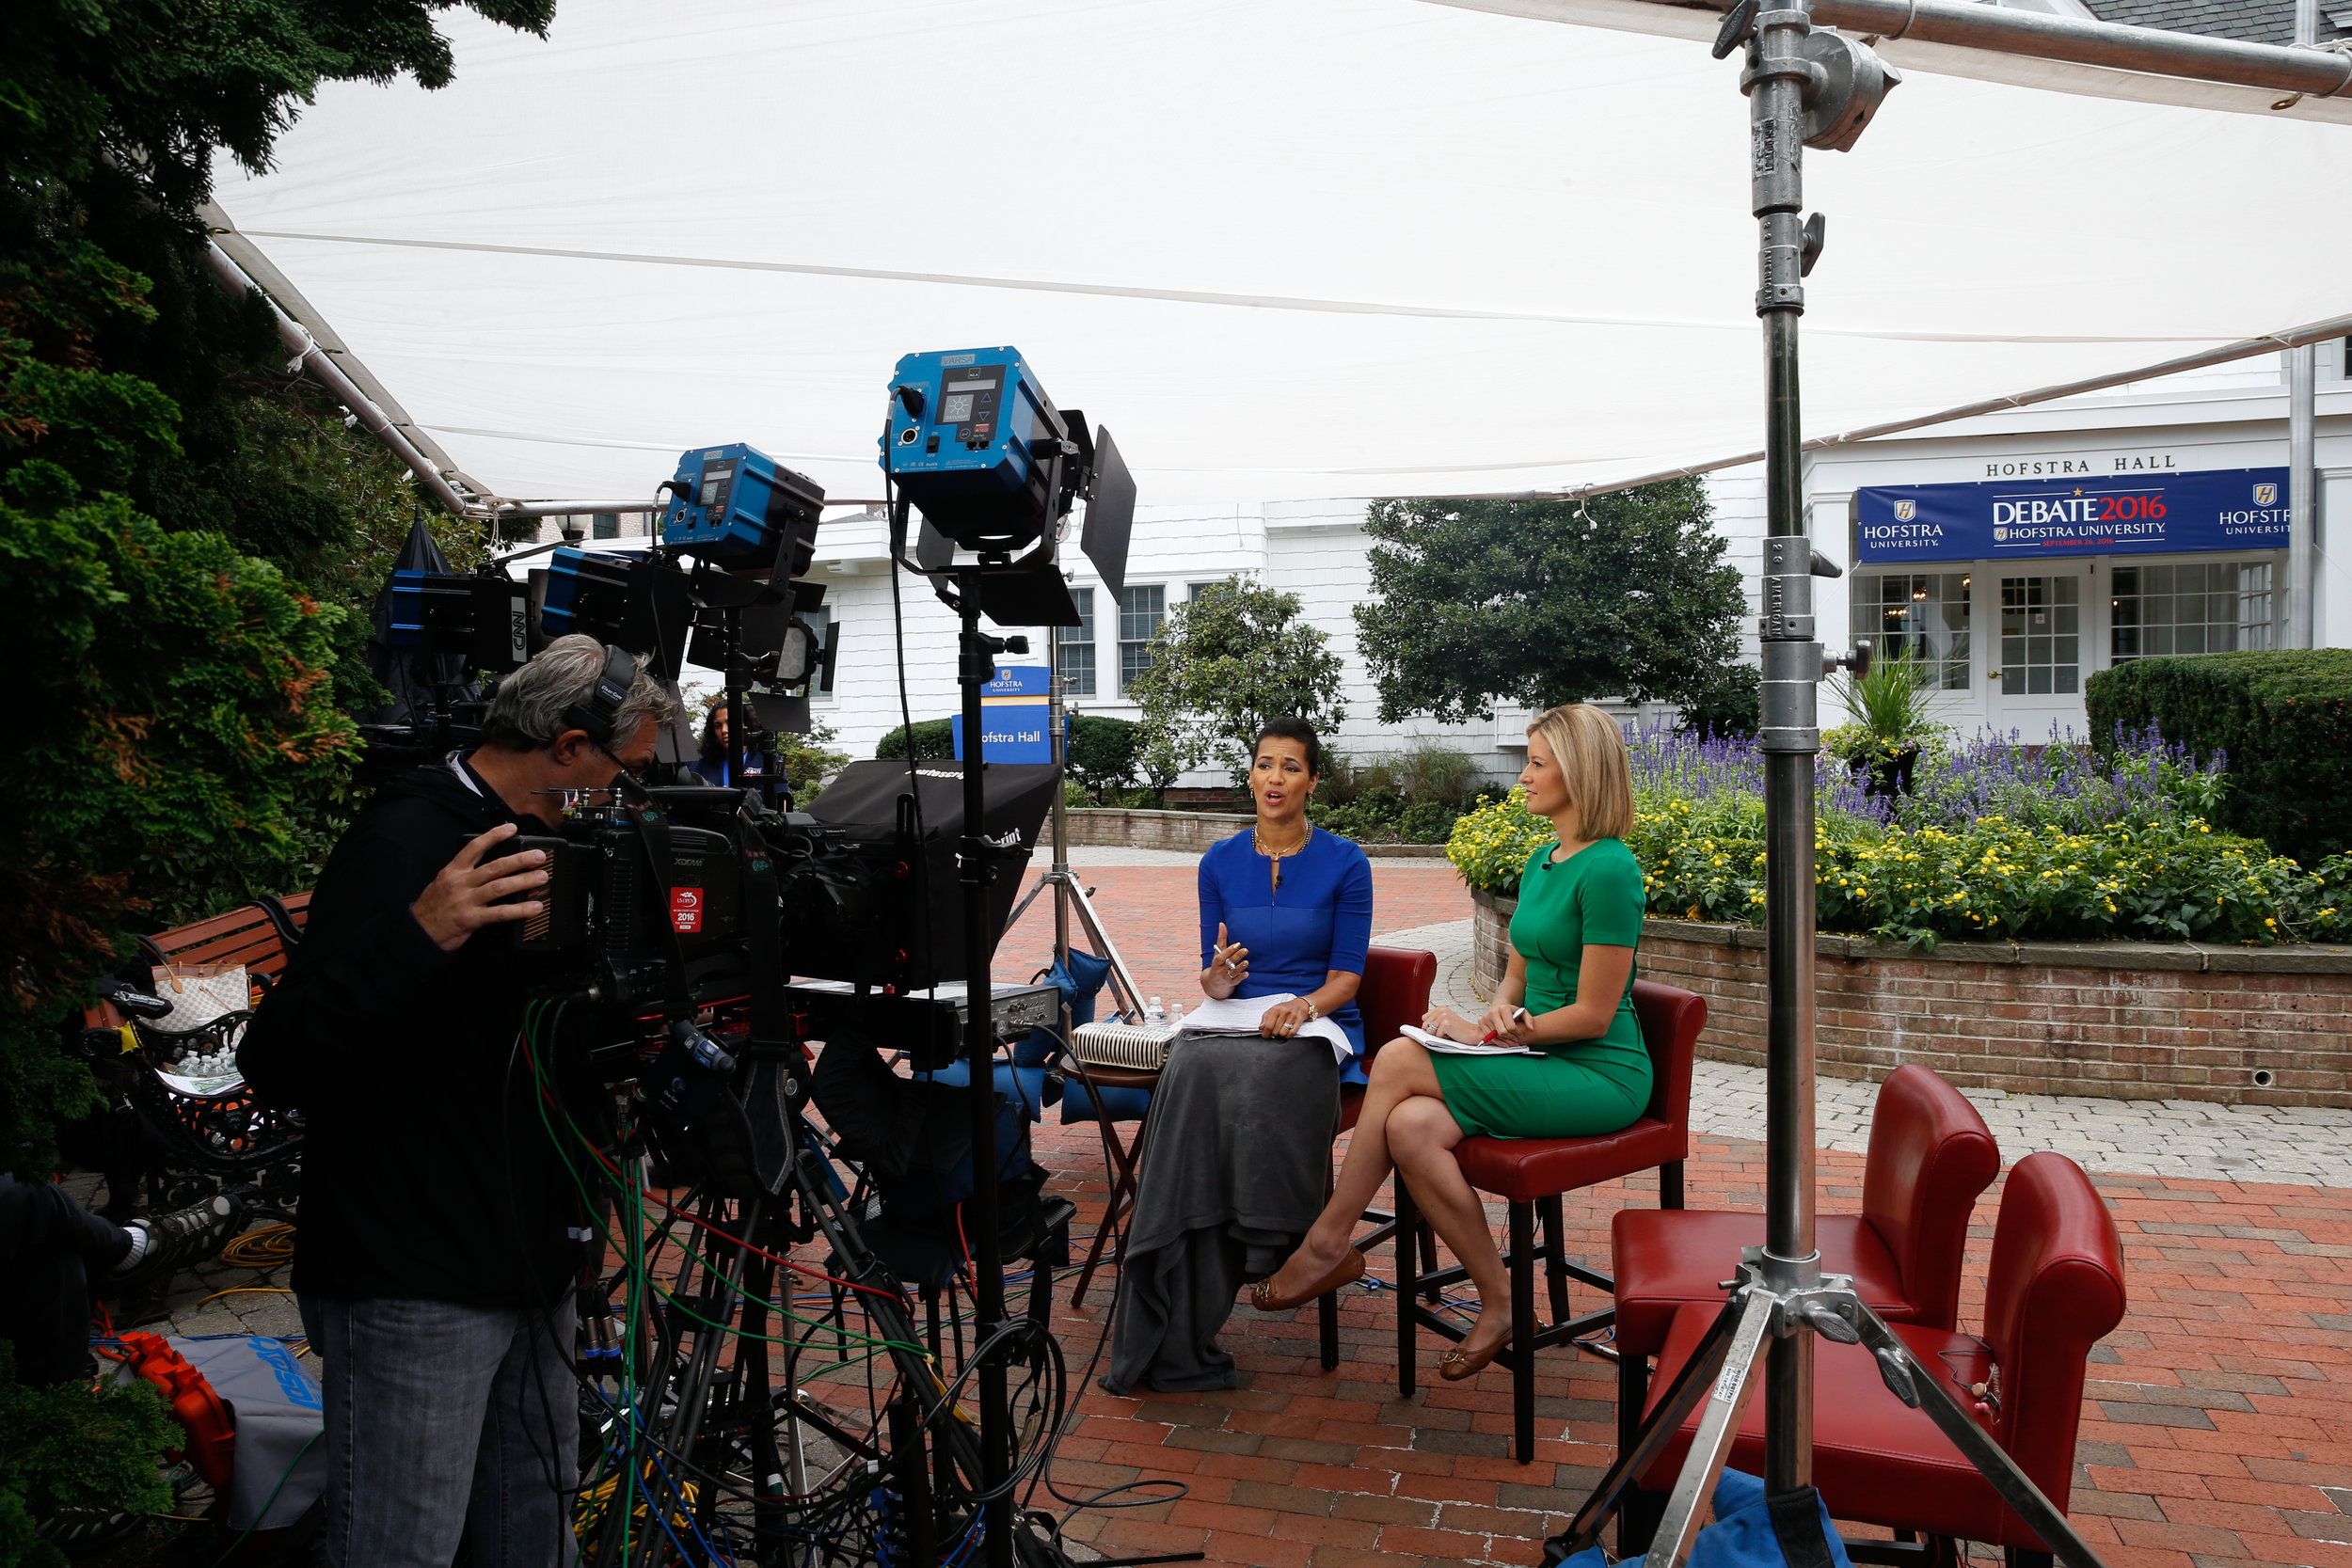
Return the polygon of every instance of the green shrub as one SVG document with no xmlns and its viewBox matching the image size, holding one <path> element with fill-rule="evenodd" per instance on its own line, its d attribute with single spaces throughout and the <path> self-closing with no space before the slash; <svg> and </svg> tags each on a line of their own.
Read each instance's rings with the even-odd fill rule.
<svg viewBox="0 0 2352 1568">
<path fill-rule="evenodd" d="M 1392 832 L 1392 819 L 1356 802 L 1341 805 L 1327 805 L 1318 798 L 1310 803 L 1307 814 L 1309 820 L 1320 829 L 1360 842 L 1377 841 Z"/>
<path fill-rule="evenodd" d="M 1515 786 L 1506 797 L 1470 811 L 1457 819 L 1447 840 L 1448 858 L 1471 887 L 1500 895 L 1516 895 L 1520 871 L 1538 847 L 1554 841 L 1550 823 L 1526 810 L 1524 790 Z"/>
<path fill-rule="evenodd" d="M 1135 782 L 1142 746 L 1142 727 L 1132 721 L 1104 716 L 1080 715 L 1073 721 L 1069 745 L 1067 771 L 1071 779 L 1088 789 L 1098 802 L 1112 793 L 1128 789 Z"/>
<path fill-rule="evenodd" d="M 67 1560 L 56 1547 L 33 1537 L 33 1514 L 59 1505 L 115 1509 L 133 1513 L 162 1513 L 171 1508 L 171 1493 L 159 1478 L 157 1456 L 185 1438 L 150 1385 L 69 1382 L 33 1388 L 17 1382 L 12 1347 L 0 1339 L 0 1562 L 30 1568 L 64 1568 Z"/>
<path fill-rule="evenodd" d="M 1455 807 L 1436 800 L 1421 800 L 1406 807 L 1396 822 L 1397 836 L 1404 842 L 1413 844 L 1441 844 L 1446 842 L 1460 813 Z"/>
<path fill-rule="evenodd" d="M 1866 673 L 1833 675 L 1829 685 L 1851 717 L 1851 723 L 1838 728 L 1848 733 L 1850 749 L 1839 753 L 1851 761 L 1865 753 L 1892 754 L 1907 743 L 1918 743 L 1945 729 L 1931 717 L 1938 693 L 1928 673 L 1931 667 L 1903 651 L 1875 658 Z"/>
<path fill-rule="evenodd" d="M 1760 726 L 1760 672 L 1754 666 L 1737 663 L 1723 667 L 1680 705 L 1682 725 L 1703 736 L 1743 738 L 1756 736 Z"/>
<path fill-rule="evenodd" d="M 830 744 L 836 736 L 833 728 L 819 720 L 804 734 L 782 733 L 776 736 L 777 756 L 787 787 L 799 800 L 810 798 L 819 785 L 850 760 L 846 753 L 830 750 Z"/>
<path fill-rule="evenodd" d="M 913 727 L 914 744 L 914 760 L 953 760 L 954 752 L 952 720 L 939 719 L 915 722 Z M 886 733 L 877 744 L 875 757 L 882 759 L 904 759 L 908 757 L 907 728 L 902 725 Z"/>
<path fill-rule="evenodd" d="M 1470 755 L 1424 737 L 1392 758 L 1390 767 L 1396 789 L 1409 805 L 1432 803 L 1458 813 L 1483 781 L 1479 768 Z"/>
<path fill-rule="evenodd" d="M 338 612 L 291 592 L 276 568 L 238 553 L 217 533 L 167 531 L 117 497 L 48 514 L 0 504 L 0 569 L 11 586 L 18 723 L 13 744 L 0 758 L 0 947 L 10 958 L 0 998 L 0 1162 L 35 1180 L 47 1172 L 55 1125 L 101 1107 L 87 1069 L 56 1050 L 55 1027 L 86 1000 L 87 977 L 110 968 L 133 929 L 180 922 L 260 895 L 310 886 L 322 852 L 315 806 L 346 787 L 356 732 L 335 705 L 329 670 Z"/>
<path fill-rule="evenodd" d="M 2136 732 L 2153 726 L 2169 741 L 2185 744 L 2202 761 L 2226 752 L 2231 790 L 2218 805 L 2217 824 L 2265 839 L 2276 850 L 2308 863 L 2352 847 L 2346 806 L 2352 800 L 2352 649 L 2333 648 L 2303 651 L 2252 652 L 2136 659 L 2090 676 L 2086 699 L 2094 740 L 2106 749 L 2120 731 Z"/>
<path fill-rule="evenodd" d="M 1387 764 L 1375 760 L 1358 758 L 1327 746 L 1323 755 L 1323 769 L 1314 798 L 1316 804 L 1327 808 L 1352 805 L 1365 790 L 1375 787 L 1394 787 L 1394 777 Z"/>
<path fill-rule="evenodd" d="M 1931 948 L 1941 940 L 2095 937 L 2254 943 L 2341 937 L 2352 929 L 2352 855 L 2335 856 L 2308 872 L 2255 841 L 2222 833 L 2197 817 L 2122 820 L 2085 833 L 1988 817 L 1966 827 L 1875 832 L 1825 818 L 1816 847 L 1819 927 Z M 1761 924 L 1765 861 L 1759 804 L 1677 800 L 1641 811 L 1628 844 L 1644 868 L 1650 913 L 1663 917 Z M 1515 894 L 1520 867 L 1552 832 L 1516 791 L 1510 800 L 1462 816 L 1449 841 L 1449 857 L 1472 886 L 1499 895 Z"/>
</svg>

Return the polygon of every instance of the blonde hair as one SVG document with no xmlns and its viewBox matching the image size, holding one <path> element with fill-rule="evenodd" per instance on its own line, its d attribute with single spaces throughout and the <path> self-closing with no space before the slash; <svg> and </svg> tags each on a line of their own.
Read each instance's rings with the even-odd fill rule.
<svg viewBox="0 0 2352 1568">
<path fill-rule="evenodd" d="M 1634 827 L 1629 758 L 1622 730 L 1616 721 L 1593 705 L 1572 704 L 1551 707 L 1528 725 L 1529 736 L 1541 736 L 1552 752 L 1570 801 L 1578 812 L 1578 830 L 1585 839 L 1624 838 Z"/>
</svg>

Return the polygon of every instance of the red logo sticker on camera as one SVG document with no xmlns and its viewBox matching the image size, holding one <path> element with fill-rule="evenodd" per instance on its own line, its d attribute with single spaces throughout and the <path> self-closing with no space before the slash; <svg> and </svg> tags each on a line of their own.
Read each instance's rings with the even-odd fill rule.
<svg viewBox="0 0 2352 1568">
<path fill-rule="evenodd" d="M 702 929 L 703 909 L 703 889 L 691 887 L 677 887 L 671 890 L 670 911 L 674 930 L 680 935 L 697 934 Z"/>
</svg>

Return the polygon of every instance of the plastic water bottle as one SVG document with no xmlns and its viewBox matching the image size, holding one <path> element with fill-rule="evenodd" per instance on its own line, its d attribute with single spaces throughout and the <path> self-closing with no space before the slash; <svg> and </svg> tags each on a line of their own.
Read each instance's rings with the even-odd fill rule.
<svg viewBox="0 0 2352 1568">
<path fill-rule="evenodd" d="M 1148 998 L 1146 1013 L 1147 1022 L 1156 1025 L 1165 1022 L 1167 1018 L 1161 996 L 1153 995 Z"/>
<path fill-rule="evenodd" d="M 1168 1014 L 1168 1022 L 1174 1025 L 1181 1025 L 1184 1016 L 1184 1009 L 1181 1002 L 1170 1006 Z"/>
</svg>

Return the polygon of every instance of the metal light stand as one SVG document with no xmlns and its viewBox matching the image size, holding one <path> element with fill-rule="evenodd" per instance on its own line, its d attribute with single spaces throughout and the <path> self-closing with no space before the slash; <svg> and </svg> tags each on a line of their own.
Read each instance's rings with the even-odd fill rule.
<svg viewBox="0 0 2352 1568">
<path fill-rule="evenodd" d="M 1143 997 L 1134 976 L 1069 863 L 1065 802 L 1057 792 L 1052 806 L 1052 859 L 1050 869 L 1024 895 L 1005 925 L 1010 931 L 1038 896 L 1049 889 L 1054 893 L 1056 960 L 1066 966 L 1070 956 L 1073 912 L 1109 966 L 1108 979 L 1121 1013 L 1139 1020 L 1143 1011 Z M 1052 668 L 1049 684 L 1049 726 L 1056 761 L 1068 778 L 1067 736 L 1059 671 Z M 1062 1035 L 1067 1043 L 1072 1024 L 1065 1005 Z"/>
<path fill-rule="evenodd" d="M 1812 29 L 1808 0 L 1759 11 L 1757 0 L 1743 0 L 1726 17 L 1714 51 L 1719 59 L 1746 43 L 1741 87 L 1750 101 L 1753 211 L 1759 223 L 1759 292 L 1766 346 L 1768 531 L 1761 586 L 1761 738 L 1766 772 L 1768 1014 L 1766 1245 L 1747 1250 L 1722 1314 L 1642 1428 L 1580 1511 L 1561 1543 L 1569 1555 L 1591 1546 L 1632 1483 L 1666 1448 L 1687 1416 L 1705 1402 L 1696 1433 L 1647 1550 L 1648 1568 L 1680 1568 L 1739 1433 L 1760 1359 L 1765 1366 L 1765 1491 L 1772 1496 L 1811 1486 L 1814 1334 L 1869 1347 L 1890 1393 L 1930 1417 L 2060 1559 L 2076 1568 L 2097 1568 L 2098 1560 L 2059 1513 L 1853 1291 L 1849 1276 L 1821 1275 L 1815 1239 L 1815 758 L 1819 749 L 1818 682 L 1837 663 L 1867 671 L 1867 646 L 1850 660 L 1827 660 L 1815 634 L 1811 578 L 1841 574 L 1811 549 L 1804 510 L 1798 325 L 1804 305 L 1802 280 L 1822 243 L 1821 221 L 1803 222 L 1802 149 L 1849 149 L 1898 77 L 1859 43 Z"/>
<path fill-rule="evenodd" d="M 994 944 L 988 911 L 988 884 L 993 880 L 995 851 L 984 835 L 983 688 L 993 678 L 998 652 L 1026 652 L 1025 637 L 994 637 L 979 630 L 980 573 L 971 570 L 956 573 L 960 630 L 958 669 L 966 754 L 962 768 L 963 832 L 958 850 L 963 901 L 967 1007 L 964 1044 L 969 1074 L 970 1137 L 975 1176 L 969 1207 L 977 1234 L 970 1235 L 977 1348 L 996 1342 L 1006 1321 L 996 1170 L 992 960 Z M 980 1415 L 980 1485 L 983 1496 L 983 1547 L 988 1568 L 1009 1568 L 1012 1562 L 1011 1497 L 1003 1490 L 1009 1472 L 1011 1428 L 1003 1355 L 983 1350 L 977 1374 Z"/>
</svg>

